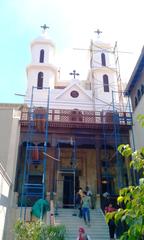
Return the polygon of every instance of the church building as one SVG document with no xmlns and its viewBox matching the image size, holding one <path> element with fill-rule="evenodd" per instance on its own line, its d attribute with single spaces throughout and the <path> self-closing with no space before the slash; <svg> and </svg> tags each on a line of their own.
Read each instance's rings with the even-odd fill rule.
<svg viewBox="0 0 144 240">
<path fill-rule="evenodd" d="M 129 171 L 129 165 L 128 160 L 122 158 L 117 150 L 118 145 L 124 143 L 129 143 L 129 134 L 132 124 L 131 112 L 129 106 L 129 101 L 123 99 L 121 83 L 119 72 L 117 65 L 118 60 L 115 49 L 109 44 L 99 40 L 90 42 L 90 67 L 85 81 L 78 80 L 78 74 L 75 69 L 71 73 L 71 80 L 66 82 L 58 80 L 58 69 L 55 63 L 55 46 L 48 36 L 46 25 L 44 25 L 42 34 L 31 42 L 31 62 L 27 67 L 27 88 L 21 113 L 20 124 L 20 136 L 16 175 L 15 190 L 18 194 L 18 206 L 23 208 L 25 206 L 32 206 L 35 201 L 40 198 L 46 198 L 50 193 L 54 193 L 59 203 L 62 207 L 73 207 L 75 203 L 75 195 L 80 186 L 84 189 L 88 184 L 97 200 L 103 193 L 107 192 L 111 195 L 118 194 L 119 188 L 126 186 L 132 181 Z"/>
</svg>

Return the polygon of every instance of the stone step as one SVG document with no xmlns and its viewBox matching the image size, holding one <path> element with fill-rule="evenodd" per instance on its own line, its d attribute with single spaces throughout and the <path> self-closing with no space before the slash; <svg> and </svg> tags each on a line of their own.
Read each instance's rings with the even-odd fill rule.
<svg viewBox="0 0 144 240">
<path fill-rule="evenodd" d="M 91 226 L 90 227 L 85 224 L 83 219 L 82 219 L 77 216 L 73 216 L 73 213 L 77 213 L 75 209 L 58 209 L 58 214 L 55 218 L 55 219 L 56 224 L 64 224 L 66 227 L 67 233 L 66 240 L 76 240 L 76 238 L 78 234 L 78 230 L 80 226 L 84 227 L 84 228 L 89 236 L 90 234 L 91 239 L 94 240 L 109 240 L 109 233 L 107 224 L 105 223 L 105 219 L 101 209 L 93 210 L 90 211 L 91 222 Z"/>
</svg>

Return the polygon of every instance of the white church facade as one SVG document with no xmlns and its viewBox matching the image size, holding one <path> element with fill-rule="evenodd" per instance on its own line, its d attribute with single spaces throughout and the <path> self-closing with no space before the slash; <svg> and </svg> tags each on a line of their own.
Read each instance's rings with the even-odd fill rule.
<svg viewBox="0 0 144 240">
<path fill-rule="evenodd" d="M 113 54 L 113 49 L 109 44 L 99 41 L 91 41 L 90 46 L 90 66 L 87 77 L 84 81 L 79 80 L 75 69 L 72 73 L 72 79 L 64 82 L 58 79 L 58 66 L 55 65 L 55 45 L 49 38 L 47 34 L 47 30 L 43 29 L 42 35 L 31 42 L 31 62 L 27 67 L 26 71 L 27 75 L 27 87 L 24 102 L 18 109 L 21 113 L 20 119 L 15 123 L 18 130 L 19 138 L 14 135 L 17 146 L 13 155 L 15 166 L 13 180 L 13 192 L 16 193 L 12 196 L 13 208 L 17 212 L 8 219 L 7 217 L 8 227 L 11 221 L 18 216 L 17 213 L 23 216 L 22 210 L 26 207 L 31 207 L 38 198 L 47 198 L 50 192 L 54 193 L 61 207 L 74 207 L 75 203 L 75 195 L 79 187 L 85 188 L 88 184 L 90 186 L 94 197 L 94 208 L 96 197 L 100 202 L 102 207 L 102 194 L 108 191 L 112 197 L 118 193 L 119 188 L 126 186 L 132 181 L 128 166 L 128 160 L 122 158 L 117 152 L 117 148 L 120 143 L 129 143 L 129 132 L 132 123 L 131 118 L 131 113 L 125 110 L 123 103 L 118 92 L 121 87 L 117 75 L 117 70 Z M 15 196 L 18 196 L 16 201 Z"/>
<path fill-rule="evenodd" d="M 31 62 L 27 68 L 27 87 L 25 99 L 25 106 L 28 106 L 22 111 L 21 124 L 21 136 L 20 147 L 23 154 L 22 167 L 25 161 L 28 162 L 25 158 L 28 154 L 32 159 L 26 164 L 30 165 L 25 169 L 34 169 L 27 173 L 31 183 L 36 177 L 41 183 L 43 170 L 45 173 L 45 186 L 43 186 L 46 192 L 50 191 L 59 192 L 58 197 L 64 206 L 68 204 L 73 204 L 74 195 L 71 199 L 64 199 L 68 189 L 74 188 L 73 193 L 77 190 L 79 186 L 85 187 L 85 185 L 90 184 L 93 192 L 97 195 L 107 191 L 112 194 L 116 194 L 120 186 L 128 185 L 129 177 L 125 165 L 121 164 L 123 160 L 115 153 L 119 144 L 129 142 L 129 129 L 131 125 L 131 114 L 125 110 L 118 93 L 120 88 L 120 84 L 117 78 L 117 70 L 113 54 L 113 49 L 109 44 L 99 41 L 91 41 L 90 46 L 90 66 L 86 81 L 80 81 L 75 69 L 71 74 L 73 78 L 69 81 L 58 81 L 58 67 L 54 65 L 55 47 L 53 42 L 48 38 L 47 29 L 44 28 L 42 34 L 31 43 Z M 59 165 L 49 159 L 49 163 L 45 158 L 46 163 L 45 168 L 40 160 L 44 161 L 42 153 L 45 149 L 45 155 L 54 158 L 59 159 Z M 32 162 L 36 163 L 36 159 L 38 160 L 37 171 L 39 166 L 41 170 L 40 174 L 41 176 L 37 177 L 36 169 L 31 166 Z M 23 174 L 19 163 L 17 179 L 22 178 Z M 17 191 L 22 194 L 19 184 L 17 184 Z M 73 181 L 73 174 L 75 174 L 75 178 Z M 28 137 L 27 131 L 30 133 Z M 24 151 L 28 151 L 27 155 Z M 20 196 L 19 201 L 22 201 Z"/>
</svg>

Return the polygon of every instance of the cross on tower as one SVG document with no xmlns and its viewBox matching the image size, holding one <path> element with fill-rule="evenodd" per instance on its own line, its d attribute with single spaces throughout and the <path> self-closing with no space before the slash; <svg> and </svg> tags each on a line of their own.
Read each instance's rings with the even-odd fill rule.
<svg viewBox="0 0 144 240">
<path fill-rule="evenodd" d="M 45 24 L 42 26 L 40 27 L 43 28 L 44 32 L 47 28 L 48 29 L 50 28 Z"/>
<path fill-rule="evenodd" d="M 75 72 L 77 71 L 75 70 L 74 69 L 72 73 L 69 73 L 69 74 L 74 76 L 74 80 L 75 78 L 75 76 L 79 76 L 80 74 Z"/>
<path fill-rule="evenodd" d="M 103 32 L 98 29 L 95 31 L 94 32 L 95 34 L 96 32 L 98 36 Z"/>
</svg>

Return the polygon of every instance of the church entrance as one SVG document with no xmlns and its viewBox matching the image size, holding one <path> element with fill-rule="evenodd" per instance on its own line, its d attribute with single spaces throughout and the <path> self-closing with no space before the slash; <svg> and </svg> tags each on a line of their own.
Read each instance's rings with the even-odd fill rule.
<svg viewBox="0 0 144 240">
<path fill-rule="evenodd" d="M 75 176 L 73 174 L 71 175 L 64 175 L 63 193 L 63 207 L 68 208 L 74 207 L 75 203 L 75 194 L 77 190 L 79 187 L 79 180 L 78 176 Z M 73 178 L 75 177 L 75 179 Z"/>
</svg>

